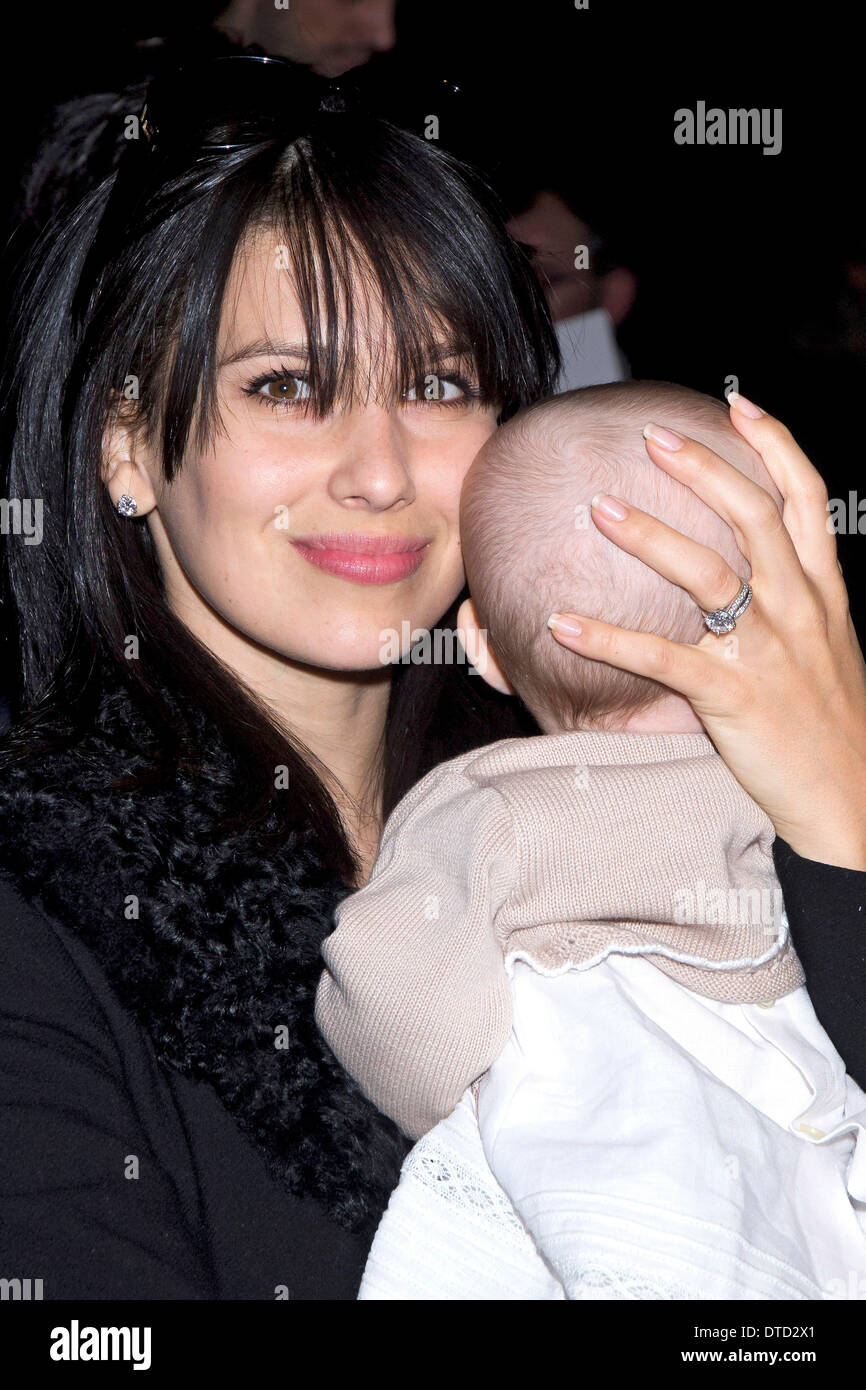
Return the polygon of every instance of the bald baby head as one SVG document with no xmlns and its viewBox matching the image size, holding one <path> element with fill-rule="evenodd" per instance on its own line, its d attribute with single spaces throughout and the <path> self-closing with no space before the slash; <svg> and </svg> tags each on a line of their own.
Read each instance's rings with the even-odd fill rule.
<svg viewBox="0 0 866 1390">
<path fill-rule="evenodd" d="M 478 619 L 506 676 L 532 712 L 564 728 L 612 726 L 668 694 L 659 684 L 564 650 L 553 638 L 546 624 L 551 611 L 572 611 L 635 630 L 657 633 L 678 642 L 696 642 L 706 631 L 701 613 L 689 595 L 604 538 L 590 518 L 590 499 L 600 491 L 620 496 L 689 537 L 718 551 L 743 580 L 751 574 L 729 527 L 690 490 L 655 466 L 647 455 L 642 430 L 647 421 L 656 421 L 702 442 L 782 502 L 760 458 L 731 425 L 726 405 L 698 392 L 668 383 L 624 382 L 565 393 L 524 410 L 496 432 L 479 452 L 466 477 L 461 500 L 461 539 L 468 582 Z M 720 605 L 733 599 L 734 593 L 719 596 Z"/>
</svg>

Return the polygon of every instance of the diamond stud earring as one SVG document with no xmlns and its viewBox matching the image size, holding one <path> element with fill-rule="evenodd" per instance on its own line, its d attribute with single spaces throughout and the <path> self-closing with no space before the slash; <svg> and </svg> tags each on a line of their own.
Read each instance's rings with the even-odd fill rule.
<svg viewBox="0 0 866 1390">
<path fill-rule="evenodd" d="M 137 504 L 132 496 L 128 494 L 124 494 L 118 500 L 116 504 L 116 509 L 120 515 L 127 517 L 131 517 L 135 515 L 137 511 Z"/>
</svg>

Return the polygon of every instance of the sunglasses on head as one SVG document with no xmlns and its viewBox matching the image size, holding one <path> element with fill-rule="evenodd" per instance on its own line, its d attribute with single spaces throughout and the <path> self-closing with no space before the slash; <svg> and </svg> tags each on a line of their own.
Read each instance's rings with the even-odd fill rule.
<svg viewBox="0 0 866 1390">
<path fill-rule="evenodd" d="M 411 99 L 391 93 L 379 99 L 353 75 L 326 79 L 287 59 L 255 54 L 237 54 L 207 59 L 151 81 L 138 124 L 148 151 L 166 154 L 199 148 L 202 152 L 239 149 L 270 135 L 287 141 L 305 134 L 321 114 L 365 115 L 382 118 L 421 134 L 429 112 L 451 121 L 462 105 L 462 89 L 448 80 L 413 84 Z"/>
<path fill-rule="evenodd" d="M 430 115 L 444 114 L 446 126 L 456 131 L 464 102 L 461 88 L 447 80 L 416 84 L 409 97 L 391 94 L 384 101 L 363 90 L 354 77 L 324 78 L 285 58 L 246 53 L 214 57 L 186 64 L 151 81 L 133 133 L 119 161 L 115 182 L 76 292 L 73 313 L 83 318 L 90 290 L 102 268 L 111 261 L 116 246 L 149 194 L 159 185 L 199 160 L 249 149 L 276 140 L 287 143 L 313 132 L 320 121 L 332 118 L 379 118 L 421 135 Z M 454 150 L 455 140 L 442 142 Z"/>
<path fill-rule="evenodd" d="M 203 151 L 240 149 L 270 134 L 286 140 L 304 134 L 318 111 L 340 111 L 347 102 L 347 90 L 335 79 L 325 79 L 284 58 L 245 54 L 218 57 L 183 67 L 150 82 L 138 124 L 148 152 L 167 155 L 198 149 Z M 225 135 L 213 138 L 213 132 L 222 129 Z"/>
</svg>

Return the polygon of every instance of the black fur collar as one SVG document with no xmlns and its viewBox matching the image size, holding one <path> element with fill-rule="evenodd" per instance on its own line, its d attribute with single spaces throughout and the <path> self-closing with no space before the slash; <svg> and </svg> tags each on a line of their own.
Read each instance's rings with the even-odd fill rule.
<svg viewBox="0 0 866 1390">
<path fill-rule="evenodd" d="M 122 1001 L 150 1036 L 161 1064 L 211 1085 L 247 1135 L 263 1150 L 275 1175 L 292 1192 L 316 1196 L 341 1226 L 370 1236 L 395 1183 L 408 1145 L 396 1128 L 371 1105 L 339 1065 L 314 1024 L 314 994 L 321 970 L 320 943 L 333 928 L 332 911 L 349 890 L 327 870 L 308 834 L 300 831 L 276 851 L 262 852 L 247 835 L 215 836 L 214 826 L 231 759 L 212 727 L 199 730 L 204 759 L 201 775 L 181 773 L 168 791 L 145 794 L 113 791 L 109 784 L 140 762 L 141 719 L 123 688 L 108 684 L 92 729 L 65 750 L 16 764 L 0 753 L 0 868 L 12 876 L 26 898 L 34 898 L 95 953 Z M 4 740 L 4 754 L 22 737 L 15 731 Z M 275 1048 L 275 1032 L 282 1024 L 286 1047 Z M 132 898 L 138 899 L 138 918 L 128 915 Z"/>
</svg>

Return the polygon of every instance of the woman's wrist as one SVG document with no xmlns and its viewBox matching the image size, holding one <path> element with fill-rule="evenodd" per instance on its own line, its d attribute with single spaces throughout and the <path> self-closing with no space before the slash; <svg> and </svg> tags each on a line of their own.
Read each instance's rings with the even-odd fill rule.
<svg viewBox="0 0 866 1390">
<path fill-rule="evenodd" d="M 819 832 L 817 827 L 811 826 L 801 831 L 786 829 L 784 835 L 780 835 L 783 844 L 787 844 L 799 857 L 832 867 L 866 872 L 866 832 L 862 829 L 851 831 L 842 828 L 838 833 L 831 829 L 829 833 Z"/>
<path fill-rule="evenodd" d="M 767 809 L 778 835 L 801 858 L 839 868 L 866 872 L 866 759 L 862 723 L 859 718 L 843 719 L 839 711 L 827 710 L 828 727 L 822 731 L 815 711 L 805 722 L 812 733 L 804 739 L 790 738 L 788 745 L 788 773 L 794 797 L 776 788 L 770 793 Z M 778 752 L 774 761 L 781 762 Z"/>
</svg>

